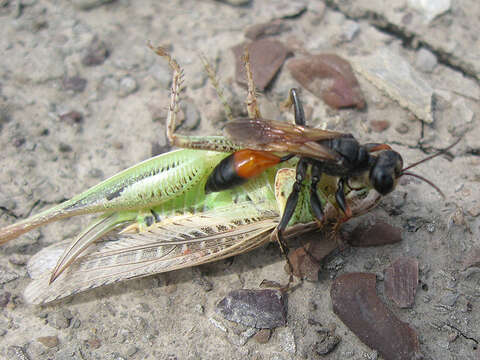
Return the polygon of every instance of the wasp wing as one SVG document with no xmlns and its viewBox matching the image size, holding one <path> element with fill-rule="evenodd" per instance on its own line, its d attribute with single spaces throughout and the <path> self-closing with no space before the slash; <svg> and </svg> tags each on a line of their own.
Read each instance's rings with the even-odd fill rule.
<svg viewBox="0 0 480 360">
<path fill-rule="evenodd" d="M 133 234 L 117 233 L 106 235 L 103 242 L 93 244 L 50 284 L 51 271 L 65 249 L 69 246 L 69 241 L 47 247 L 34 256 L 28 264 L 29 273 L 34 280 L 25 290 L 25 298 L 28 303 L 41 304 L 56 300 L 86 290 L 120 281 L 202 264 L 215 261 L 249 251 L 269 241 L 271 232 L 278 225 L 279 213 L 269 203 L 265 206 L 248 201 L 223 208 L 190 215 L 174 216 L 151 226 L 145 231 Z"/>
<path fill-rule="evenodd" d="M 245 118 L 235 120 L 227 123 L 225 129 L 228 135 L 233 141 L 238 143 L 247 148 L 257 150 L 281 152 L 286 152 L 326 161 L 340 161 L 341 157 L 338 153 L 318 143 L 320 141 L 333 139 L 345 136 L 343 133 L 319 129 L 305 127 L 289 123 L 271 120 L 261 119 L 253 119 Z"/>
</svg>

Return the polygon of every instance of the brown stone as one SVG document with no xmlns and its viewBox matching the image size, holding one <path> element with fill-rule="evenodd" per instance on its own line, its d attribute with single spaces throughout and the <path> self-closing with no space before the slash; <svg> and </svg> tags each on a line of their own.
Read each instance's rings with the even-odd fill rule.
<svg viewBox="0 0 480 360">
<path fill-rule="evenodd" d="M 356 227 L 350 234 L 347 241 L 351 246 L 363 247 L 372 246 L 381 246 L 402 241 L 402 230 L 387 223 L 382 222 L 378 222 L 368 227 L 362 224 Z"/>
<path fill-rule="evenodd" d="M 292 267 L 293 273 L 296 277 L 313 281 L 318 281 L 318 275 L 321 265 L 322 260 L 338 247 L 338 243 L 334 237 L 328 236 L 322 236 L 317 231 L 309 234 L 305 234 L 302 239 L 302 242 L 306 242 L 306 244 L 292 251 L 288 255 Z"/>
<path fill-rule="evenodd" d="M 415 259 L 407 257 L 401 257 L 394 261 L 389 268 L 385 269 L 385 293 L 388 298 L 401 308 L 411 308 L 414 304 L 416 291 L 418 284 L 418 261 Z"/>
<path fill-rule="evenodd" d="M 384 305 L 377 295 L 376 290 L 376 275 L 366 273 L 348 273 L 336 278 L 331 289 L 331 295 L 334 312 L 350 330 L 358 336 L 360 340 L 373 349 L 377 350 L 381 356 L 389 360 L 395 360 L 416 359 L 419 354 L 419 341 L 416 333 L 408 324 L 401 321 Z"/>
<path fill-rule="evenodd" d="M 312 55 L 299 59 L 293 59 L 288 62 L 288 68 L 295 79 L 304 87 L 323 100 L 326 104 L 335 109 L 353 107 L 360 109 L 365 108 L 365 101 L 361 89 L 349 63 L 342 58 L 334 54 L 319 54 L 317 55 Z"/>
<path fill-rule="evenodd" d="M 262 39 L 249 43 L 243 43 L 232 48 L 235 57 L 236 65 L 236 81 L 243 85 L 247 85 L 247 80 L 245 72 L 245 66 L 243 57 L 245 48 L 247 45 L 249 51 L 250 65 L 252 72 L 255 85 L 258 90 L 263 91 L 271 82 L 279 70 L 288 54 L 288 49 L 280 42 L 275 40 Z"/>
<path fill-rule="evenodd" d="M 370 126 L 373 131 L 379 133 L 384 131 L 390 127 L 390 123 L 386 120 L 373 120 L 370 122 Z"/>
</svg>

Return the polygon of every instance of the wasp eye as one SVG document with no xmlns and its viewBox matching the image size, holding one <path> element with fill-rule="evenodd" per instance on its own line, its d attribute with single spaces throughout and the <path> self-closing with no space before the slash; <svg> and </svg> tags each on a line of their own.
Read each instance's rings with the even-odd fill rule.
<svg viewBox="0 0 480 360">
<path fill-rule="evenodd" d="M 395 181 L 392 175 L 389 171 L 385 171 L 386 169 L 376 166 L 372 170 L 370 176 L 370 180 L 373 187 L 376 191 L 383 195 L 390 193 L 394 189 L 395 185 Z"/>
<path fill-rule="evenodd" d="M 394 190 L 403 165 L 402 157 L 394 151 L 385 151 L 378 155 L 378 156 L 370 171 L 370 182 L 374 189 L 383 195 L 385 195 Z"/>
</svg>

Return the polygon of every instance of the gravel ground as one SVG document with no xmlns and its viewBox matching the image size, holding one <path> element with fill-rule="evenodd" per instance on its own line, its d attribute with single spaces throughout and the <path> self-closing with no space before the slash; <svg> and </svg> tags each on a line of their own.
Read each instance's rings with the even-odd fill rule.
<svg viewBox="0 0 480 360">
<path fill-rule="evenodd" d="M 0 248 L 0 358 L 13 359 L 321 359 L 312 349 L 319 336 L 312 323 L 335 329 L 342 341 L 325 359 L 376 359 L 379 355 L 361 342 L 333 313 L 330 296 L 331 279 L 346 272 L 369 272 L 377 274 L 377 289 L 389 308 L 418 332 L 421 351 L 426 359 L 480 359 L 480 276 L 476 266 L 464 272 L 464 260 L 479 246 L 480 204 L 480 143 L 479 110 L 480 48 L 478 44 L 480 5 L 475 0 L 422 2 L 411 0 L 378 1 L 274 1 L 187 1 L 17 0 L 0 2 L 1 49 L 0 74 L 0 227 L 66 199 L 131 165 L 168 149 L 164 126 L 171 74 L 166 64 L 147 48 L 147 42 L 168 47 L 185 69 L 187 87 L 183 112 L 187 115 L 180 132 L 196 134 L 218 134 L 224 120 L 222 108 L 198 57 L 200 51 L 214 64 L 235 114 L 244 112 L 245 90 L 235 83 L 232 47 L 244 41 L 248 27 L 280 18 L 283 26 L 272 38 L 283 42 L 298 58 L 307 53 L 335 53 L 350 61 L 357 74 L 368 107 L 363 110 L 332 110 L 306 90 L 301 93 L 312 126 L 323 122 L 342 131 L 352 132 L 361 141 L 388 142 L 411 163 L 463 136 L 462 141 L 450 152 L 456 157 L 438 157 L 415 170 L 435 183 L 446 193 L 446 200 L 420 181 L 404 181 L 378 208 L 357 221 L 370 222 L 381 219 L 402 229 L 403 242 L 392 245 L 366 248 L 348 248 L 328 262 L 318 282 L 305 282 L 288 296 L 288 326 L 275 329 L 267 342 L 260 336 L 246 340 L 246 329 L 228 322 L 215 312 L 215 304 L 233 289 L 257 288 L 262 278 L 285 282 L 284 262 L 274 245 L 235 258 L 233 264 L 222 262 L 198 268 L 186 269 L 94 290 L 42 308 L 24 304 L 21 293 L 29 281 L 24 262 L 44 246 L 76 235 L 89 220 L 82 218 L 61 221 L 32 232 Z M 384 269 L 402 255 L 419 260 L 419 285 L 413 309 L 400 309 L 382 296 Z M 269 118 L 285 118 L 278 108 L 291 87 L 298 86 L 285 65 L 260 98 L 262 113 Z"/>
</svg>

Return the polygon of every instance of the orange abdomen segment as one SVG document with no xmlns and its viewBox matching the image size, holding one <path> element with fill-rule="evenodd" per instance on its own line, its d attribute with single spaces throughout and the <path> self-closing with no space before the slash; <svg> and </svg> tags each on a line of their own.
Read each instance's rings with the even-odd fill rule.
<svg viewBox="0 0 480 360">
<path fill-rule="evenodd" d="M 270 167 L 277 165 L 281 161 L 280 157 L 268 152 L 245 149 L 238 151 L 233 154 L 235 171 L 241 178 L 247 179 L 255 176 L 261 173 Z"/>
</svg>

